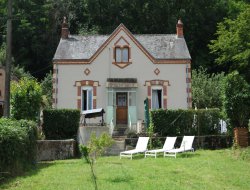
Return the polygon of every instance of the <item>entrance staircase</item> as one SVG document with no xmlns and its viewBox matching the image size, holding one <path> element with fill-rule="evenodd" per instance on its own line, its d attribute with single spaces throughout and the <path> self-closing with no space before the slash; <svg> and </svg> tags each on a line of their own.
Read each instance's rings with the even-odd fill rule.
<svg viewBox="0 0 250 190">
<path fill-rule="evenodd" d="M 125 150 L 125 139 L 126 137 L 125 132 L 128 126 L 127 125 L 119 124 L 121 125 L 116 125 L 113 131 L 113 133 L 112 137 L 114 141 L 114 143 L 107 151 L 109 155 L 119 155 L 119 153 Z"/>
</svg>

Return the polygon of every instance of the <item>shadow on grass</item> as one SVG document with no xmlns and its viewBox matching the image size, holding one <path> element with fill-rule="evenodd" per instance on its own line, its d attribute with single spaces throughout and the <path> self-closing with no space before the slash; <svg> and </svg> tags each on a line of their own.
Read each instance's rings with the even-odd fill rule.
<svg viewBox="0 0 250 190">
<path fill-rule="evenodd" d="M 188 152 L 183 152 L 185 153 L 177 154 L 177 159 L 178 157 L 181 158 L 189 158 L 196 157 L 200 157 L 200 154 L 195 152 L 194 153 Z"/>
<path fill-rule="evenodd" d="M 110 179 L 109 180 L 113 183 L 124 183 L 122 182 L 127 183 L 128 183 L 128 182 L 133 180 L 134 178 L 133 177 L 128 175 L 123 175 L 125 176 L 115 176 L 114 178 Z"/>
<path fill-rule="evenodd" d="M 4 178 L 0 178 L 0 189 L 3 188 L 7 187 L 15 181 L 18 177 L 25 178 L 38 174 L 40 171 L 53 165 L 54 165 L 54 162 L 52 161 L 50 162 L 39 162 L 35 165 L 31 166 L 26 169 L 26 171 L 19 175 L 15 176 L 5 176 Z"/>
</svg>

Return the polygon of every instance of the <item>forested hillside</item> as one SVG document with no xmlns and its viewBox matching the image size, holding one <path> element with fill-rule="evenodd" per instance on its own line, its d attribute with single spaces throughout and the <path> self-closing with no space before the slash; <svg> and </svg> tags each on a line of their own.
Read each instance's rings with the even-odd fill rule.
<svg viewBox="0 0 250 190">
<path fill-rule="evenodd" d="M 166 33 L 175 33 L 177 20 L 181 18 L 184 24 L 184 33 L 192 58 L 192 67 L 195 68 L 202 66 L 207 69 L 210 73 L 223 71 L 228 72 L 241 66 L 242 73 L 249 64 L 249 34 L 242 33 L 242 38 L 235 42 L 227 44 L 230 40 L 228 38 L 235 38 L 233 35 L 226 36 L 226 39 L 218 37 L 224 35 L 224 31 L 230 31 L 230 21 L 243 22 L 236 27 L 241 31 L 249 32 L 249 0 L 135 0 L 61 0 L 17 0 L 13 2 L 13 57 L 14 65 L 22 67 L 38 79 L 42 79 L 52 68 L 52 59 L 60 38 L 60 32 L 63 15 L 68 18 L 71 34 L 84 34 L 88 33 L 109 34 L 122 22 L 133 33 L 155 34 Z M 5 62 L 7 7 L 7 0 L 0 0 L 0 62 L 3 66 Z M 220 59 L 220 55 L 224 52 L 231 55 L 239 43 L 241 47 L 239 51 L 248 50 L 243 54 L 239 55 L 243 60 L 237 57 L 238 54 L 236 50 L 236 58 Z M 232 46 L 232 44 L 237 44 L 229 51 L 221 50 L 227 46 Z M 218 28 L 218 23 L 221 23 Z"/>
</svg>

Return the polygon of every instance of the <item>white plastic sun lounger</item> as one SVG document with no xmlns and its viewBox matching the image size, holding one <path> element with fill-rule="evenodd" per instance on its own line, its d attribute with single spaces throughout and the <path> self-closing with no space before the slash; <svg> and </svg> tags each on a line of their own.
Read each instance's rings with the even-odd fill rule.
<svg viewBox="0 0 250 190">
<path fill-rule="evenodd" d="M 155 158 L 157 157 L 157 153 L 162 153 L 166 151 L 171 150 L 174 148 L 174 143 L 175 145 L 176 139 L 178 137 L 167 137 L 165 141 L 164 145 L 162 149 L 158 149 L 150 150 L 145 152 L 145 159 L 148 156 L 154 156 Z"/>
<path fill-rule="evenodd" d="M 147 151 L 147 146 L 149 139 L 149 137 L 139 137 L 139 138 L 137 142 L 136 148 L 135 149 L 126 151 L 120 152 L 120 160 L 122 156 L 123 157 L 128 157 L 132 159 L 133 154 L 141 153 L 145 153 L 143 152 Z"/>
<path fill-rule="evenodd" d="M 170 150 L 166 151 L 164 151 L 164 157 L 167 156 L 172 156 L 176 158 L 177 153 L 185 152 L 188 151 L 192 151 L 193 153 L 194 149 L 193 150 L 192 146 L 194 140 L 194 136 L 184 136 L 181 144 L 180 148 Z"/>
</svg>

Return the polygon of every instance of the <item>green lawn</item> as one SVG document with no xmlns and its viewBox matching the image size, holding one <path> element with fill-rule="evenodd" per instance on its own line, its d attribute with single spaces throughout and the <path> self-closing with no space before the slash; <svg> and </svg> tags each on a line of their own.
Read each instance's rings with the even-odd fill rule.
<svg viewBox="0 0 250 190">
<path fill-rule="evenodd" d="M 150 190 L 155 189 L 186 189 L 192 190 L 197 189 L 209 189 L 213 190 L 232 189 L 232 190 L 243 189 L 250 190 L 250 160 L 249 156 L 250 152 L 250 147 L 243 154 L 239 155 L 233 154 L 232 150 L 205 151 L 201 150 L 194 153 L 190 153 L 179 155 L 177 159 L 171 158 L 148 158 L 144 159 L 141 155 L 132 160 L 124 158 L 121 161 L 118 156 L 112 157 L 102 157 L 97 160 L 96 166 L 96 170 L 98 181 L 99 190 L 107 190 L 146 189 Z M 23 176 L 12 179 L 0 185 L 0 189 L 4 189 L 37 190 L 76 190 L 81 189 L 88 190 L 94 189 L 90 173 L 90 169 L 84 160 L 78 159 L 69 160 L 39 163 L 37 169 L 28 172 Z"/>
</svg>

